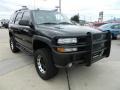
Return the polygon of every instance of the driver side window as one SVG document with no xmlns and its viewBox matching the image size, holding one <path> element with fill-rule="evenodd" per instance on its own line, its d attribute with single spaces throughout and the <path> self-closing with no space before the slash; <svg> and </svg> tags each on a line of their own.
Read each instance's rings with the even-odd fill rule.
<svg viewBox="0 0 120 90">
<path fill-rule="evenodd" d="M 30 12 L 27 12 L 27 11 L 23 13 L 22 21 L 23 20 L 25 20 L 30 21 L 31 17 L 30 19 Z"/>
<path fill-rule="evenodd" d="M 22 12 L 19 12 L 16 17 L 15 20 L 15 24 L 18 24 L 22 17 Z"/>
</svg>

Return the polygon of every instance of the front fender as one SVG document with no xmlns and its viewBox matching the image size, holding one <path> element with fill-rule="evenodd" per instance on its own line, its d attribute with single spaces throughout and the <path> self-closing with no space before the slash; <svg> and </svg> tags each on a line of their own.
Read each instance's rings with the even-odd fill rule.
<svg viewBox="0 0 120 90">
<path fill-rule="evenodd" d="M 34 35 L 32 41 L 33 43 L 31 44 L 33 44 L 35 40 L 40 40 L 40 41 L 45 43 L 49 46 L 52 47 L 52 40 L 46 37 L 42 36 Z"/>
</svg>

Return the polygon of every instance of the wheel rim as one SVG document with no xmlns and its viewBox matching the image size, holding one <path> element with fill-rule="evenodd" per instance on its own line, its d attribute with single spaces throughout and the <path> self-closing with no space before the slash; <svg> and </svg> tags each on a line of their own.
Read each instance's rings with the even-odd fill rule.
<svg viewBox="0 0 120 90">
<path fill-rule="evenodd" d="M 10 44 L 12 51 L 14 47 L 13 45 L 13 41 L 11 39 Z"/>
<path fill-rule="evenodd" d="M 47 73 L 46 72 L 46 66 L 44 62 L 43 57 L 40 55 L 38 55 L 37 60 L 37 64 L 39 71 L 43 74 Z"/>
</svg>

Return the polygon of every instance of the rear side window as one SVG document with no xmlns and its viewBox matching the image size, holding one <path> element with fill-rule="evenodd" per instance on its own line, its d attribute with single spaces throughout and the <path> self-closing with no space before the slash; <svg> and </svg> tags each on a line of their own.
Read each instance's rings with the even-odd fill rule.
<svg viewBox="0 0 120 90">
<path fill-rule="evenodd" d="M 18 24 L 22 17 L 22 12 L 19 12 L 16 17 L 15 22 L 15 24 Z"/>
<path fill-rule="evenodd" d="M 30 19 L 30 12 L 24 12 L 22 19 L 22 20 L 26 20 L 30 21 L 31 17 Z"/>
</svg>

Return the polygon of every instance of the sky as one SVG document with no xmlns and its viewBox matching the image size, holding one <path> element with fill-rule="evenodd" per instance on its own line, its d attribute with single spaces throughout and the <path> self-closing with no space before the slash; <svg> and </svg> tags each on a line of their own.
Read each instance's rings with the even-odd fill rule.
<svg viewBox="0 0 120 90">
<path fill-rule="evenodd" d="M 100 11 L 103 11 L 104 13 L 104 21 L 115 17 L 118 18 L 120 18 L 120 0 L 61 0 L 62 13 L 69 17 L 69 18 L 74 15 L 79 13 L 80 17 L 80 19 L 86 20 L 89 21 L 97 21 L 99 14 Z M 55 9 L 55 7 L 59 5 L 59 0 L 0 0 L 0 19 L 6 18 L 9 19 L 12 13 L 16 10 L 20 9 L 22 5 L 23 6 L 26 6 L 31 9 L 35 9 L 38 8 L 43 9 L 47 9 L 52 10 L 50 9 Z"/>
</svg>

